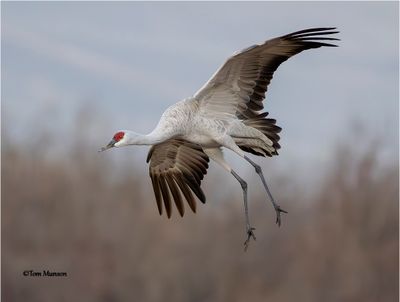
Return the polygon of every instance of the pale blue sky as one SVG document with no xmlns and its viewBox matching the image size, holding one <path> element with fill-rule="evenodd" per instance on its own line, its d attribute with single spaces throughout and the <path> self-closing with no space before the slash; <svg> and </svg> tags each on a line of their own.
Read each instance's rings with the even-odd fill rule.
<svg viewBox="0 0 400 302">
<path fill-rule="evenodd" d="M 2 2 L 2 132 L 19 141 L 28 138 L 34 140 L 44 128 L 63 137 L 58 143 L 67 144 L 77 110 L 88 103 L 95 125 L 88 142 L 99 146 L 105 143 L 117 129 L 131 129 L 141 133 L 151 131 L 165 108 L 177 101 L 193 94 L 233 52 L 276 36 L 311 27 L 337 26 L 340 31 L 340 48 L 328 48 L 306 51 L 280 66 L 271 84 L 265 108 L 283 129 L 280 156 L 272 160 L 272 168 L 305 167 L 323 167 L 331 156 L 333 146 L 338 142 L 349 138 L 349 128 L 355 121 L 364 125 L 371 136 L 381 135 L 383 141 L 380 150 L 382 158 L 393 160 L 398 155 L 398 2 L 388 2 L 161 2 Z M 142 148 L 135 156 L 145 156 Z"/>
</svg>

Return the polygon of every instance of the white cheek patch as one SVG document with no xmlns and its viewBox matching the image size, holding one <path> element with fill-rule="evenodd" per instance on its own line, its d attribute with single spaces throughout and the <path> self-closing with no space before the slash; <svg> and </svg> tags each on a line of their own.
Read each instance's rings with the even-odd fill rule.
<svg viewBox="0 0 400 302">
<path fill-rule="evenodd" d="M 124 140 L 125 139 L 121 139 L 121 140 L 115 143 L 114 146 L 115 147 L 120 147 L 122 144 Z"/>
</svg>

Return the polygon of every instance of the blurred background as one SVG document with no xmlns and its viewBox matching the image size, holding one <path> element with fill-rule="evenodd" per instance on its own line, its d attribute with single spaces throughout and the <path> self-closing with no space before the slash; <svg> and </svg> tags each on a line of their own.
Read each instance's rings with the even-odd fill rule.
<svg viewBox="0 0 400 302">
<path fill-rule="evenodd" d="M 398 208 L 399 187 L 398 156 L 399 6 L 398 2 L 146 2 L 1 2 L 1 92 L 2 282 L 2 301 L 260 301 L 398 301 Z M 257 237 L 247 252 L 242 251 L 245 234 L 241 187 L 212 162 L 202 187 L 207 196 L 207 205 L 199 204 L 196 216 L 188 211 L 182 219 L 175 210 L 171 219 L 158 215 L 145 160 L 148 147 L 125 148 L 99 154 L 97 149 L 106 144 L 118 129 L 130 129 L 143 133 L 150 132 L 165 109 L 176 101 L 192 95 L 233 52 L 276 36 L 311 27 L 337 26 L 340 47 L 307 51 L 284 63 L 275 74 L 264 107 L 282 128 L 280 155 L 271 159 L 254 158 L 263 168 L 273 194 L 288 213 L 280 229 L 274 224 L 275 214 L 253 168 L 226 151 L 227 159 L 249 183 L 250 213 Z M 23 270 L 67 272 L 68 277 L 23 277 Z"/>
</svg>

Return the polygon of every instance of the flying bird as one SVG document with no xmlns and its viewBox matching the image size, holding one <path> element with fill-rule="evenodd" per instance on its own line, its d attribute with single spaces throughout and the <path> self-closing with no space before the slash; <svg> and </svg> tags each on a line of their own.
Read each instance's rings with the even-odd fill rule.
<svg viewBox="0 0 400 302">
<path fill-rule="evenodd" d="M 194 195 L 204 204 L 206 199 L 200 183 L 207 171 L 210 158 L 235 177 L 240 184 L 243 191 L 246 233 L 247 237 L 244 244 L 246 249 L 252 237 L 255 241 L 254 229 L 250 223 L 247 199 L 247 183 L 231 167 L 223 158 L 222 147 L 230 149 L 254 167 L 276 212 L 276 223 L 281 226 L 281 213 L 288 213 L 280 207 L 271 194 L 260 166 L 247 156 L 246 152 L 267 158 L 278 154 L 281 127 L 276 125 L 276 120 L 268 117 L 268 112 L 263 112 L 263 101 L 273 74 L 282 62 L 305 50 L 322 47 L 337 47 L 329 41 L 340 40 L 329 35 L 338 33 L 335 27 L 305 29 L 275 38 L 258 45 L 254 45 L 232 55 L 192 97 L 187 98 L 167 108 L 155 129 L 145 136 L 128 130 L 119 130 L 107 145 L 99 151 L 103 151 L 114 147 L 121 147 L 131 145 L 151 145 L 147 158 L 149 165 L 149 172 L 153 187 L 158 210 L 161 216 L 165 208 L 166 215 L 170 218 L 174 202 L 179 214 L 183 217 L 185 210 L 184 201 L 186 201 L 192 211 L 196 213 L 196 202 Z"/>
</svg>

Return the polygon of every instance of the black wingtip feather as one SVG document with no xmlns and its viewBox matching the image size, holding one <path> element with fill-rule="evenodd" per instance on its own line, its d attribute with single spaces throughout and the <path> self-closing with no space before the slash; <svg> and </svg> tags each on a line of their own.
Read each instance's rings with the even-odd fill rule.
<svg viewBox="0 0 400 302">
<path fill-rule="evenodd" d="M 321 35 L 327 35 L 336 34 L 340 32 L 338 31 L 325 31 L 323 32 L 315 32 L 307 33 L 292 35 L 287 35 L 295 38 L 305 37 L 309 37 Z"/>
<path fill-rule="evenodd" d="M 322 27 L 318 28 L 311 28 L 293 32 L 282 37 L 298 36 L 299 35 L 313 33 L 319 33 L 324 34 L 330 31 L 334 31 L 338 28 L 334 27 Z"/>
<path fill-rule="evenodd" d="M 283 39 L 298 41 L 304 44 L 305 48 L 316 48 L 324 46 L 327 47 L 337 47 L 337 45 L 328 43 L 318 42 L 321 41 L 341 41 L 337 38 L 327 37 L 325 36 L 339 33 L 339 31 L 336 31 L 336 27 L 326 27 L 324 28 L 312 28 L 299 31 L 288 34 L 281 37 Z"/>
</svg>

